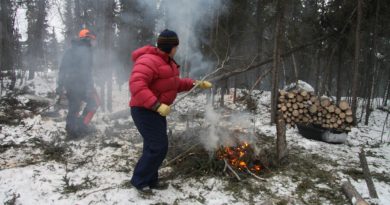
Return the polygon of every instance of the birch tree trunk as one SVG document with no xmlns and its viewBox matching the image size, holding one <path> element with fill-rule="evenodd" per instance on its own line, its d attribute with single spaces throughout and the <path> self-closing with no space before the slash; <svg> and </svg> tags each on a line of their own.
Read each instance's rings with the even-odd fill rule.
<svg viewBox="0 0 390 205">
<path fill-rule="evenodd" d="M 353 114 L 354 122 L 356 125 L 357 119 L 356 121 L 357 101 L 358 89 L 359 89 L 358 85 L 359 75 L 359 69 L 360 49 L 360 32 L 362 13 L 362 0 L 357 0 L 357 17 L 356 21 L 355 42 L 355 49 L 353 66 L 353 70 L 352 75 L 353 73 L 352 90 L 352 101 L 351 106 Z"/>
</svg>

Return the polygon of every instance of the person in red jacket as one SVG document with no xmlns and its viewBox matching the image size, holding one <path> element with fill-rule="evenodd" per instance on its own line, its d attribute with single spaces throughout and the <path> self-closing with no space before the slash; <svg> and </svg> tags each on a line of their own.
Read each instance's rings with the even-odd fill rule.
<svg viewBox="0 0 390 205">
<path fill-rule="evenodd" d="M 166 29 L 159 34 L 157 41 L 157 47 L 151 46 L 145 46 L 135 50 L 132 54 L 132 58 L 134 64 L 129 81 L 129 86 L 131 97 L 129 105 L 131 108 L 131 115 L 136 126 L 143 139 L 143 152 L 135 168 L 130 183 L 142 193 L 150 194 L 153 193 L 151 189 L 165 189 L 169 186 L 158 181 L 158 170 L 167 153 L 168 149 L 167 122 L 166 117 L 170 112 L 170 106 L 174 101 L 178 92 L 189 91 L 197 82 L 199 87 L 204 89 L 211 88 L 212 84 L 207 81 L 196 81 L 191 78 L 179 78 L 179 66 L 173 58 L 177 52 L 179 41 L 177 34 L 173 31 Z"/>
</svg>

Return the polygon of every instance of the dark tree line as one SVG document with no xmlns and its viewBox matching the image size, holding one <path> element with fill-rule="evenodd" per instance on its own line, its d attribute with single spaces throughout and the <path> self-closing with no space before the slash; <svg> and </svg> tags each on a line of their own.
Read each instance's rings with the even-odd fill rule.
<svg viewBox="0 0 390 205">
<path fill-rule="evenodd" d="M 0 72 L 1 78 L 1 89 L 3 90 L 4 86 L 3 81 L 4 76 L 8 76 L 11 80 L 10 88 L 13 89 L 15 85 L 16 77 L 15 70 L 18 64 L 18 60 L 20 49 L 18 39 L 18 32 L 15 28 L 15 12 L 14 8 L 16 5 L 16 3 L 10 0 L 2 0 L 0 4 L 0 62 L 1 74 Z"/>
<path fill-rule="evenodd" d="M 358 105 L 358 98 L 364 99 L 365 122 L 367 122 L 376 96 L 384 98 L 382 104 L 386 104 L 389 95 L 390 77 L 389 63 L 390 37 L 390 12 L 390 2 L 383 0 L 277 0 L 232 0 L 223 2 L 219 10 L 210 9 L 212 2 L 204 6 L 212 18 L 204 19 L 208 26 L 195 34 L 205 59 L 215 62 L 215 68 L 222 66 L 222 71 L 210 77 L 215 81 L 218 88 L 225 92 L 229 88 L 264 89 L 273 91 L 273 105 L 276 90 L 299 79 L 310 83 L 319 95 L 335 96 L 337 102 L 343 95 L 349 98 L 355 113 Z M 164 17 L 164 6 L 169 5 L 169 0 L 162 0 L 160 10 L 144 7 L 138 1 L 122 0 L 67 0 L 61 4 L 54 0 L 38 0 L 22 1 L 2 0 L 0 25 L 1 31 L 0 57 L 1 79 L 7 76 L 16 78 L 19 71 L 29 71 L 29 77 L 33 78 L 35 72 L 41 72 L 49 67 L 55 69 L 62 50 L 70 45 L 71 39 L 76 38 L 79 29 L 86 27 L 94 31 L 98 37 L 98 45 L 96 51 L 96 78 L 105 102 L 104 108 L 111 110 L 112 85 L 121 85 L 127 81 L 131 67 L 130 54 L 136 47 L 154 43 L 156 22 Z M 53 28 L 47 26 L 47 10 L 57 5 L 65 27 L 63 33 L 65 40 L 59 44 Z M 15 24 L 15 10 L 20 7 L 26 8 L 28 19 L 27 41 L 22 42 Z M 187 59 L 177 59 L 183 65 L 183 75 L 189 75 L 191 69 L 187 64 Z M 256 80 L 262 81 L 255 85 Z"/>
</svg>

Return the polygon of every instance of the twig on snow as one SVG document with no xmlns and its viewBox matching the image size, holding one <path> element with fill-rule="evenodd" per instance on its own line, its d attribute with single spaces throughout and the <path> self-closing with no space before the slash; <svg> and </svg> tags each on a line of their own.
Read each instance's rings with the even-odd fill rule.
<svg viewBox="0 0 390 205">
<path fill-rule="evenodd" d="M 114 189 L 119 187 L 117 186 L 111 186 L 109 187 L 108 187 L 100 189 L 87 193 L 80 194 L 79 197 L 85 198 L 86 197 L 89 195 L 94 194 L 92 193 L 97 193 L 97 192 L 109 190 Z"/>
</svg>

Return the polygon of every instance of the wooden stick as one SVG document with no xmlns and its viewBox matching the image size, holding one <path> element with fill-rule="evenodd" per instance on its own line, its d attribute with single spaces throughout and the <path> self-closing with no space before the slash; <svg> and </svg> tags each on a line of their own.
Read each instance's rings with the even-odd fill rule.
<svg viewBox="0 0 390 205">
<path fill-rule="evenodd" d="M 32 161 L 27 163 L 25 162 L 18 163 L 18 162 L 13 163 L 9 164 L 1 164 L 0 166 L 0 170 L 9 169 L 15 168 L 24 167 L 37 164 L 43 162 L 45 162 L 45 160 L 34 160 Z"/>
<path fill-rule="evenodd" d="M 199 85 L 200 84 L 195 84 L 189 91 L 181 96 L 179 97 L 181 98 L 177 99 L 174 103 L 172 103 L 171 107 L 173 107 L 182 100 L 196 89 Z M 222 65 L 221 67 L 210 73 L 203 77 L 200 81 L 202 81 L 209 77 L 210 76 L 216 73 L 220 70 L 224 68 L 223 67 Z"/>
<path fill-rule="evenodd" d="M 119 188 L 119 186 L 111 186 L 109 187 L 108 187 L 100 189 L 87 193 L 80 194 L 79 197 L 85 198 L 85 197 L 94 193 L 101 192 L 99 191 L 104 191 L 112 189 Z"/>
<path fill-rule="evenodd" d="M 224 159 L 225 165 L 225 167 L 226 165 L 229 169 L 235 176 L 240 182 L 241 180 L 241 179 L 238 175 L 228 163 L 226 159 Z"/>
<path fill-rule="evenodd" d="M 344 193 L 350 200 L 352 205 L 369 205 L 356 190 L 352 184 L 348 181 L 347 181 L 342 184 L 342 188 Z"/>
<path fill-rule="evenodd" d="M 260 75 L 256 81 L 251 88 L 248 94 L 248 96 L 250 96 L 255 87 L 260 83 L 263 78 L 269 74 L 272 69 L 271 68 L 267 70 L 261 75 Z"/>
<path fill-rule="evenodd" d="M 266 181 L 266 180 L 258 176 L 252 172 L 247 168 L 246 167 L 246 171 L 255 178 L 262 181 Z"/>
<path fill-rule="evenodd" d="M 369 192 L 371 198 L 378 198 L 378 197 L 372 178 L 372 176 L 369 169 L 366 157 L 365 152 L 362 146 L 361 151 L 359 154 L 360 163 L 363 170 L 364 177 L 367 184 L 367 185 Z"/>
<path fill-rule="evenodd" d="M 171 160 L 166 163 L 163 167 L 167 167 L 169 165 L 173 162 L 180 158 L 186 154 L 198 145 L 201 144 L 199 143 L 201 142 L 197 143 L 192 146 L 187 150 L 177 156 Z"/>
</svg>

